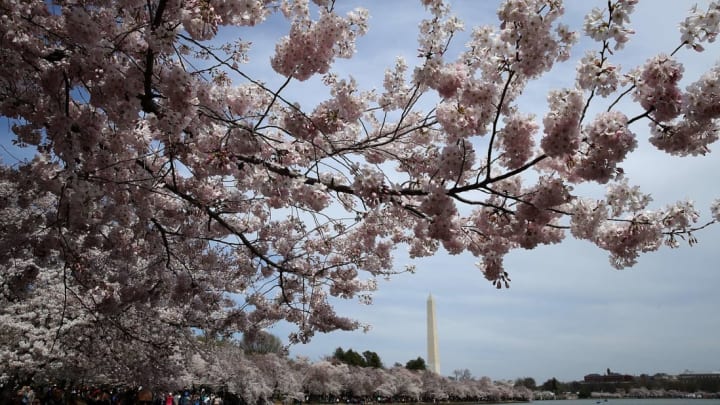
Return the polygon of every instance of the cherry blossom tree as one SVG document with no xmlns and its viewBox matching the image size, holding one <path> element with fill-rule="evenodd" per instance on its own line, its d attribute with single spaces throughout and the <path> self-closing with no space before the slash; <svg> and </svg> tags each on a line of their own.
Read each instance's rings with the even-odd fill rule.
<svg viewBox="0 0 720 405">
<path fill-rule="evenodd" d="M 356 372 L 357 380 L 359 384 L 356 383 L 350 384 L 354 394 L 358 397 L 373 401 L 378 396 L 389 396 L 381 387 L 385 382 L 386 378 L 388 378 L 388 373 L 382 368 L 368 367 L 359 368 Z"/>
<path fill-rule="evenodd" d="M 471 378 L 460 380 L 451 379 L 426 370 L 409 370 L 403 367 L 394 367 L 389 369 L 352 366 L 346 364 L 324 360 L 312 363 L 304 359 L 292 359 L 272 353 L 247 355 L 236 341 L 218 340 L 205 342 L 185 359 L 180 378 L 168 379 L 164 387 L 171 389 L 202 385 L 218 390 L 228 389 L 248 404 L 273 400 L 295 400 L 303 402 L 307 398 L 329 401 L 354 402 L 366 400 L 375 400 L 376 396 L 395 402 L 411 400 L 438 400 L 477 401 L 481 399 L 531 399 L 531 392 L 524 387 L 513 387 L 511 383 L 501 381 L 495 382 L 486 377 L 476 380 Z"/>
<path fill-rule="evenodd" d="M 386 70 L 380 91 L 367 90 L 353 78 L 332 73 L 336 58 L 352 58 L 356 41 L 368 30 L 369 11 L 359 8 L 341 16 L 328 0 L 148 0 L 0 0 L 0 114 L 12 122 L 12 141 L 32 157 L 0 166 L 0 267 L 0 303 L 3 379 L 51 364 L 89 364 L 95 359 L 112 359 L 107 372 L 135 380 L 188 361 L 184 354 L 195 346 L 192 330 L 227 336 L 235 332 L 254 332 L 283 320 L 298 326 L 290 341 L 305 342 L 317 332 L 357 329 L 361 324 L 334 311 L 332 298 L 368 300 L 378 278 L 404 271 L 394 265 L 392 254 L 397 245 L 406 245 L 413 259 L 438 253 L 475 255 L 486 278 L 500 288 L 510 282 L 502 258 L 511 251 L 561 242 L 567 235 L 588 241 L 607 251 L 615 268 L 633 266 L 639 254 L 678 244 L 679 237 L 695 242 L 696 231 L 720 219 L 720 200 L 714 203 L 706 220 L 690 202 L 669 203 L 665 208 L 650 209 L 650 197 L 625 176 L 622 165 L 644 135 L 655 148 L 677 156 L 706 155 L 718 137 L 719 69 L 717 65 L 681 89 L 682 55 L 711 47 L 720 27 L 720 3 L 712 0 L 706 9 L 694 8 L 682 23 L 677 42 L 635 69 L 623 70 L 612 58 L 632 37 L 631 15 L 637 0 L 610 0 L 605 10 L 592 9 L 578 33 L 562 23 L 564 9 L 561 0 L 505 0 L 497 10 L 498 25 L 473 28 L 465 53 L 453 56 L 446 51 L 463 24 L 442 0 L 421 0 L 429 16 L 419 24 L 419 58 L 414 67 L 401 58 Z M 248 75 L 250 40 L 220 43 L 218 34 L 228 27 L 255 27 L 276 12 L 288 19 L 289 31 L 277 43 L 269 67 L 284 80 L 278 88 Z M 526 86 L 569 57 L 580 34 L 596 42 L 580 61 L 575 85 L 548 93 L 548 113 L 538 119 L 519 103 Z M 308 109 L 285 95 L 286 87 L 320 76 L 330 96 Z M 608 185 L 605 198 L 577 194 L 574 186 L 586 183 Z M 273 388 L 260 383 L 242 388 L 250 399 L 269 398 Z M 397 392 L 419 398 L 419 380 L 397 381 Z M 641 112 L 631 117 L 617 107 L 620 99 L 636 103 Z M 605 105 L 599 113 L 589 107 L 596 103 Z"/>
<path fill-rule="evenodd" d="M 376 381 L 375 387 L 374 394 L 382 398 L 391 398 L 395 397 L 398 393 L 398 382 L 393 371 L 398 369 L 398 367 L 394 367 L 380 379 Z"/>
<path fill-rule="evenodd" d="M 212 343 L 197 352 L 201 353 L 201 358 L 187 364 L 185 368 L 187 381 L 183 387 L 206 385 L 217 391 L 230 391 L 248 403 L 259 403 L 259 401 L 268 401 L 272 398 L 274 389 L 272 380 L 268 376 L 259 366 L 266 368 L 268 358 L 261 357 L 257 362 L 248 357 L 236 343 L 229 341 L 221 341 L 217 343 Z M 287 375 L 291 375 L 290 368 Z"/>
<path fill-rule="evenodd" d="M 419 371 L 412 371 L 402 367 L 394 367 L 391 371 L 394 376 L 395 386 L 395 395 L 405 401 L 413 401 L 417 402 L 421 399 L 422 391 L 422 377 Z"/>
<path fill-rule="evenodd" d="M 289 364 L 289 360 L 274 353 L 266 353 L 264 354 L 257 354 L 250 356 L 250 359 L 262 373 L 263 377 L 273 389 L 272 396 L 278 400 L 291 399 L 300 401 L 304 401 L 304 397 L 302 383 L 303 378 L 301 374 L 294 371 L 296 368 Z"/>
<path fill-rule="evenodd" d="M 433 372 L 427 371 L 422 373 L 423 393 L 422 395 L 426 402 L 437 402 L 446 401 L 448 398 L 449 385 L 449 380 Z"/>
<path fill-rule="evenodd" d="M 321 361 L 309 365 L 304 376 L 303 384 L 307 393 L 317 398 L 321 398 L 326 401 L 334 398 L 338 398 L 345 389 L 344 382 L 345 378 L 349 373 L 348 365 L 340 364 L 336 365 L 328 361 Z"/>
</svg>

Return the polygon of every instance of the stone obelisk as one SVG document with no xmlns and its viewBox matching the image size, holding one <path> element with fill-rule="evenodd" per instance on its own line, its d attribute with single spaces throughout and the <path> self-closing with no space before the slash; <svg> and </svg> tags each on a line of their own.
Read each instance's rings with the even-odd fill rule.
<svg viewBox="0 0 720 405">
<path fill-rule="evenodd" d="M 429 295 L 427 302 L 427 335 L 428 369 L 436 374 L 440 374 L 440 369 L 438 345 L 437 327 L 436 322 L 434 301 L 432 295 Z"/>
</svg>

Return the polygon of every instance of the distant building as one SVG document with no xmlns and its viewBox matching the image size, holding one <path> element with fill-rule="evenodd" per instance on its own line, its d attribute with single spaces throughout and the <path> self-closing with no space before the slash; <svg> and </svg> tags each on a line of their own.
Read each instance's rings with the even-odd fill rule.
<svg viewBox="0 0 720 405">
<path fill-rule="evenodd" d="M 584 383 L 623 383 L 632 382 L 635 380 L 635 376 L 613 372 L 609 369 L 607 369 L 607 373 L 605 375 L 597 374 L 589 374 L 584 376 Z"/>
<path fill-rule="evenodd" d="M 714 380 L 720 381 L 720 372 L 700 373 L 696 373 L 687 371 L 678 375 L 678 379 L 682 381 L 683 380 L 688 381 L 686 380 L 703 381 L 716 381 Z"/>
</svg>

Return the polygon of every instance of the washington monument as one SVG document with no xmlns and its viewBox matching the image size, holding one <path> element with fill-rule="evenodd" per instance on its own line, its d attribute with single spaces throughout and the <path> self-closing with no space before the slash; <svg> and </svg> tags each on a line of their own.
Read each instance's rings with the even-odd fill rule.
<svg viewBox="0 0 720 405">
<path fill-rule="evenodd" d="M 428 362 L 428 369 L 436 374 L 440 374 L 440 368 L 438 346 L 437 328 L 435 314 L 435 307 L 432 295 L 430 294 L 427 301 L 427 340 Z"/>
</svg>

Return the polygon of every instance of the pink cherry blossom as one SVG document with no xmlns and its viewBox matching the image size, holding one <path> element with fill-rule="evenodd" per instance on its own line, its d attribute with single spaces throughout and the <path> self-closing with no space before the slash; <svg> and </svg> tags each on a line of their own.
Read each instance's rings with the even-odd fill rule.
<svg viewBox="0 0 720 405">
<path fill-rule="evenodd" d="M 534 116 L 528 116 L 515 115 L 504 118 L 505 124 L 503 128 L 500 132 L 500 142 L 496 145 L 503 153 L 500 160 L 510 169 L 515 169 L 520 167 L 532 157 L 534 146 L 534 141 L 533 137 L 539 128 L 538 124 L 534 120 Z"/>
<path fill-rule="evenodd" d="M 684 69 L 682 65 L 666 55 L 658 55 L 647 62 L 640 70 L 636 80 L 636 89 L 633 95 L 643 108 L 651 112 L 655 119 L 660 122 L 672 119 L 679 115 L 682 107 L 682 94 L 678 86 L 678 82 L 682 77 Z"/>
<path fill-rule="evenodd" d="M 555 157 L 561 157 L 575 153 L 580 145 L 580 128 L 579 128 L 583 102 L 582 95 L 578 90 L 565 89 L 564 90 L 552 91 L 548 97 L 550 110 L 543 119 L 545 136 L 541 139 L 541 146 L 543 150 L 548 156 Z"/>
<path fill-rule="evenodd" d="M 618 172 L 617 164 L 623 161 L 628 153 L 634 150 L 637 145 L 634 134 L 627 127 L 627 117 L 619 112 L 612 111 L 597 115 L 594 121 L 584 129 L 586 149 L 576 168 L 575 173 L 583 179 L 596 181 L 600 183 L 607 183 Z"/>
<path fill-rule="evenodd" d="M 0 115 L 8 119 L 11 141 L 29 157 L 0 164 L 0 365 L 0 382 L 17 377 L 84 379 L 90 369 L 100 378 L 157 385 L 201 381 L 230 387 L 250 404 L 280 395 L 298 399 L 303 386 L 319 396 L 350 391 L 346 376 L 357 371 L 328 362 L 309 365 L 270 358 L 251 359 L 218 338 L 253 332 L 284 321 L 294 326 L 288 340 L 305 343 L 318 333 L 367 327 L 340 312 L 336 299 L 355 299 L 369 304 L 380 279 L 413 269 L 394 260 L 396 249 L 406 249 L 411 260 L 441 253 L 473 256 L 484 276 L 497 288 L 510 286 L 504 257 L 512 251 L 562 242 L 567 236 L 583 239 L 608 252 L 614 267 L 632 266 L 640 255 L 687 238 L 693 244 L 703 228 L 720 221 L 718 201 L 707 212 L 686 201 L 651 207 L 651 197 L 631 182 L 622 165 L 647 138 L 660 151 L 680 156 L 708 154 L 718 135 L 720 67 L 683 79 L 684 46 L 699 50 L 713 46 L 720 22 L 716 0 L 704 11 L 695 8 L 681 25 L 680 44 L 668 44 L 667 55 L 645 55 L 647 63 L 621 71 L 614 53 L 632 39 L 630 21 L 636 0 L 615 0 L 587 15 L 582 32 L 598 44 L 580 58 L 571 88 L 550 88 L 542 119 L 535 118 L 524 94 L 537 91 L 536 80 L 575 54 L 580 32 L 571 32 L 559 0 L 507 0 L 499 3 L 496 24 L 470 28 L 466 48 L 458 52 L 455 42 L 465 25 L 444 0 L 420 1 L 428 17 L 418 23 L 417 49 L 407 50 L 412 57 L 389 59 L 383 76 L 372 78 L 367 60 L 354 59 L 356 45 L 371 27 L 370 10 L 339 11 L 339 3 L 324 0 L 234 1 L 114 0 L 91 2 L 0 1 Z M 415 401 L 422 397 L 444 400 L 461 392 L 500 401 L 528 395 L 485 378 L 460 389 L 442 378 L 398 369 L 385 375 L 357 374 L 357 392 L 385 394 Z M 252 55 L 279 29 L 270 61 Z M 606 196 L 586 194 L 585 183 L 607 184 Z M 640 107 L 636 117 L 616 103 L 622 100 Z M 199 332 L 220 342 L 203 345 L 196 339 Z M 280 369 L 294 370 L 288 378 L 278 375 Z"/>
<path fill-rule="evenodd" d="M 681 40 L 684 45 L 697 51 L 703 51 L 704 49 L 702 42 L 714 42 L 720 30 L 720 3 L 711 0 L 706 11 L 698 10 L 697 4 L 692 8 L 688 17 L 680 24 Z"/>
<path fill-rule="evenodd" d="M 597 41 L 608 42 L 611 40 L 615 42 L 613 49 L 618 50 L 623 48 L 625 44 L 630 39 L 630 35 L 634 33 L 633 29 L 628 26 L 630 20 L 629 16 L 634 11 L 634 7 L 638 0 L 616 0 L 608 3 L 608 10 L 596 8 L 586 15 L 584 23 L 584 29 L 586 34 L 591 38 Z"/>
<path fill-rule="evenodd" d="M 720 221 L 720 199 L 715 199 L 717 200 L 714 200 L 710 208 L 711 210 L 712 216 L 715 221 Z"/>
<path fill-rule="evenodd" d="M 597 54 L 588 51 L 578 64 L 578 75 L 577 79 L 579 87 L 585 90 L 593 90 L 598 94 L 602 96 L 607 96 L 614 93 L 618 88 L 620 80 L 619 67 L 611 65 L 602 60 Z"/>
</svg>

